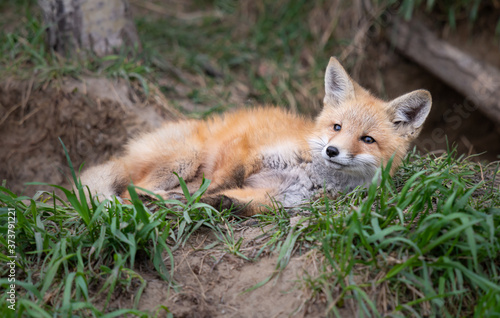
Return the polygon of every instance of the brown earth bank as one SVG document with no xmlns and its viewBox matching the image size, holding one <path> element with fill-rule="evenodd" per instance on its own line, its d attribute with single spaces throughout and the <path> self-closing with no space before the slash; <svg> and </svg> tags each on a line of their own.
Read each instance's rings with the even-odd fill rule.
<svg viewBox="0 0 500 318">
<path fill-rule="evenodd" d="M 68 79 L 63 82 L 54 83 L 46 87 L 34 87 L 35 83 L 11 81 L 0 83 L 0 161 L 0 180 L 6 180 L 8 188 L 17 193 L 31 195 L 39 189 L 52 190 L 50 187 L 26 186 L 25 182 L 43 182 L 68 186 L 69 167 L 60 138 L 67 148 L 76 170 L 83 164 L 91 165 L 116 155 L 130 136 L 160 126 L 163 121 L 183 117 L 170 107 L 168 102 L 154 92 L 148 98 L 144 98 L 140 92 L 122 81 L 94 78 L 89 78 L 81 80 Z"/>
</svg>

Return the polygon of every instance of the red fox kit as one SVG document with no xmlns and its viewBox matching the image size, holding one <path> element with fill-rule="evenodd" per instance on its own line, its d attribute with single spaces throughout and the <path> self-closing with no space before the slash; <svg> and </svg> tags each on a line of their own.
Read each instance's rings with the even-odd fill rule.
<svg viewBox="0 0 500 318">
<path fill-rule="evenodd" d="M 353 81 L 335 58 L 331 58 L 326 70 L 324 108 L 314 122 L 278 108 L 261 108 L 241 110 L 205 121 L 191 120 L 168 123 L 158 130 L 143 135 L 130 141 L 126 147 L 124 155 L 99 166 L 88 169 L 81 177 L 82 183 L 101 198 L 109 198 L 113 196 L 128 197 L 126 187 L 131 181 L 135 185 L 149 190 L 166 198 L 170 198 L 181 192 L 175 172 L 187 182 L 192 192 L 204 176 L 211 181 L 211 185 L 201 200 L 217 208 L 234 208 L 237 213 L 248 215 L 259 213 L 262 207 L 271 203 L 272 198 L 280 202 L 286 207 L 298 204 L 325 188 L 330 192 L 349 190 L 371 181 L 377 169 L 394 155 L 392 174 L 400 164 L 410 144 L 418 135 L 431 108 L 431 94 L 425 90 L 417 90 L 388 102 L 378 99 Z"/>
</svg>

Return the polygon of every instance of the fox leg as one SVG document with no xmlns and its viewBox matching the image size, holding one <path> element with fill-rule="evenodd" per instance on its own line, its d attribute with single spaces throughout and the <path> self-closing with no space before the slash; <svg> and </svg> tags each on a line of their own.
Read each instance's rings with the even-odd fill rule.
<svg viewBox="0 0 500 318">
<path fill-rule="evenodd" d="M 92 194 L 97 194 L 100 199 L 110 199 L 113 195 L 125 198 L 130 198 L 126 186 L 131 183 L 139 187 L 162 194 L 179 186 L 179 181 L 174 172 L 187 181 L 195 178 L 199 171 L 201 165 L 203 146 L 207 132 L 201 123 L 194 121 L 183 121 L 176 123 L 170 123 L 158 130 L 133 140 L 126 146 L 124 155 L 101 165 L 85 170 L 81 176 L 82 184 L 89 187 Z"/>
<path fill-rule="evenodd" d="M 197 176 L 201 163 L 198 152 L 192 151 L 178 151 L 174 148 L 171 153 L 167 153 L 163 152 L 163 158 L 155 158 L 154 156 L 138 158 L 137 154 L 129 155 L 116 159 L 111 160 L 103 164 L 89 168 L 81 176 L 81 182 L 83 186 L 88 186 L 92 195 L 96 195 L 101 200 L 110 199 L 114 196 L 119 196 L 120 198 L 131 199 L 126 187 L 131 183 L 138 187 L 143 188 L 158 194 L 164 197 L 168 197 L 168 190 L 172 190 L 180 185 L 178 177 L 173 173 L 176 172 L 179 177 L 187 181 L 191 180 Z M 137 190 L 138 194 L 149 195 L 143 191 Z M 154 159 L 146 163 L 143 158 Z"/>
<path fill-rule="evenodd" d="M 126 155 L 120 159 L 126 167 L 130 179 L 136 186 L 141 187 L 154 192 L 159 191 L 167 191 L 179 186 L 179 181 L 174 172 L 187 181 L 193 179 L 196 175 L 201 166 L 203 155 L 202 155 L 204 140 L 206 133 L 203 126 L 198 122 L 194 121 L 184 121 L 176 123 L 170 123 L 159 130 L 144 136 L 131 142 L 127 147 Z"/>
<path fill-rule="evenodd" d="M 274 194 L 274 189 L 245 187 L 243 188 L 233 189 L 227 190 L 201 198 L 201 202 L 205 203 L 212 206 L 217 209 L 221 210 L 233 208 L 234 214 L 244 216 L 250 216 L 267 211 L 266 206 L 272 205 L 272 198 Z"/>
<path fill-rule="evenodd" d="M 199 171 L 201 165 L 201 161 L 195 153 L 191 153 L 191 156 L 186 156 L 181 159 L 164 161 L 155 165 L 146 171 L 137 173 L 131 175 L 131 180 L 134 184 L 136 186 L 149 190 L 162 196 L 165 196 L 171 190 L 180 186 L 178 176 L 188 182 L 196 177 Z"/>
</svg>

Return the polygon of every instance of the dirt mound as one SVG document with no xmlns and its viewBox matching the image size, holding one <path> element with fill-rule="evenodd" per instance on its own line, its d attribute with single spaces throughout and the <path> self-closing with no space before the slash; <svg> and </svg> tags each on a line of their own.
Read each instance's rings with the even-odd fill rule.
<svg viewBox="0 0 500 318">
<path fill-rule="evenodd" d="M 266 284 L 258 288 L 248 291 L 252 287 L 268 278 L 275 273 L 278 257 L 277 252 L 262 256 L 256 261 L 247 261 L 228 252 L 221 243 L 214 248 L 203 249 L 217 241 L 211 231 L 198 231 L 188 242 L 185 247 L 174 252 L 175 269 L 174 279 L 178 285 L 177 291 L 169 287 L 168 283 L 160 279 L 152 272 L 139 272 L 147 281 L 147 286 L 139 304 L 139 309 L 149 311 L 153 310 L 160 304 L 167 307 L 177 317 L 288 317 L 292 316 L 303 317 L 325 317 L 326 301 L 311 298 L 310 290 L 300 284 L 307 275 L 313 275 L 314 269 L 313 262 L 318 262 L 314 251 L 301 255 L 292 256 L 286 268 Z M 236 234 L 236 239 L 243 238 L 244 242 L 241 252 L 248 256 L 255 254 L 260 247 L 258 243 L 262 230 L 258 228 L 241 228 Z M 346 306 L 337 310 L 347 317 L 354 317 L 353 308 Z"/>
<path fill-rule="evenodd" d="M 16 193 L 31 195 L 42 187 L 24 186 L 25 182 L 39 181 L 68 186 L 69 167 L 59 138 L 65 143 L 76 169 L 82 164 L 89 165 L 105 160 L 118 152 L 130 135 L 159 126 L 163 120 L 171 120 L 181 116 L 170 107 L 160 93 L 155 90 L 147 98 L 140 93 L 140 89 L 136 89 L 124 81 L 103 79 L 86 78 L 82 80 L 71 79 L 35 88 L 33 82 L 24 82 L 8 81 L 0 84 L 0 147 L 0 163 L 0 180 L 6 180 L 9 188 Z"/>
</svg>

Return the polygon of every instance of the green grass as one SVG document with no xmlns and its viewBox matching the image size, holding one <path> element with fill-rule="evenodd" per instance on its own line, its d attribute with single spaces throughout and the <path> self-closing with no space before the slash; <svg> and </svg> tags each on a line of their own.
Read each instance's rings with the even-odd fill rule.
<svg viewBox="0 0 500 318">
<path fill-rule="evenodd" d="M 448 155 L 436 158 L 412 156 L 393 181 L 383 172 L 380 187 L 373 184 L 361 198 L 359 193 L 350 194 L 350 203 L 320 212 L 313 207 L 315 223 L 308 235 L 321 243 L 320 249 L 325 258 L 321 276 L 307 280 L 310 288 L 330 295 L 329 299 L 331 312 L 336 313 L 336 306 L 348 300 L 357 303 L 360 309 L 360 316 L 369 317 L 387 315 L 402 317 L 419 316 L 461 317 L 465 316 L 488 317 L 499 312 L 500 284 L 498 275 L 499 265 L 500 237 L 498 230 L 500 219 L 500 192 L 497 185 L 493 185 L 493 180 L 478 182 L 479 165 Z M 382 309 L 378 297 L 385 296 L 388 307 Z M 340 287 L 342 293 L 335 295 L 334 290 Z"/>
<path fill-rule="evenodd" d="M 276 203 L 266 214 L 256 216 L 260 227 L 272 226 L 262 233 L 268 238 L 251 259 L 258 259 L 263 250 L 277 251 L 278 258 L 275 273 L 248 291 L 268 283 L 285 269 L 292 256 L 314 250 L 319 254 L 317 276 L 303 276 L 303 283 L 311 292 L 311 301 L 323 294 L 327 301 L 327 314 L 337 316 L 339 308 L 351 303 L 358 308 L 360 316 L 424 317 L 429 316 L 457 317 L 461 316 L 490 317 L 499 312 L 500 294 L 499 270 L 500 244 L 500 192 L 496 181 L 498 166 L 486 168 L 453 154 L 434 157 L 411 153 L 394 179 L 382 171 L 380 184 L 374 183 L 367 189 L 359 189 L 334 200 L 323 198 L 303 208 L 304 217 L 294 226 L 290 226 L 290 214 Z M 198 202 L 210 183 L 206 179 L 193 196 L 186 192 L 186 202 L 167 201 L 145 206 L 130 185 L 132 204 L 124 204 L 114 201 L 86 203 L 84 188 L 64 190 L 65 199 L 46 192 L 38 193 L 34 198 L 18 197 L 4 187 L 0 188 L 0 233 L 2 270 L 0 283 L 6 288 L 8 268 L 4 266 L 10 258 L 7 250 L 8 208 L 16 210 L 15 241 L 18 297 L 16 314 L 51 316 L 58 315 L 95 316 L 127 314 L 142 316 L 154 315 L 136 309 L 147 282 L 134 270 L 139 263 L 154 267 L 158 275 L 175 290 L 177 286 L 172 275 L 175 265 L 172 251 L 184 245 L 192 235 L 202 228 L 212 230 L 218 240 L 206 248 L 219 248 L 248 260 L 249 256 L 240 250 L 243 239 L 236 237 L 234 229 L 240 221 L 230 217 L 230 211 L 219 212 Z M 135 305 L 131 309 L 106 308 L 115 293 L 129 293 Z M 0 300 L 0 311 L 10 316 L 14 315 L 7 307 L 5 292 Z"/>
<path fill-rule="evenodd" d="M 384 170 L 379 186 L 376 181 L 367 189 L 359 189 L 332 201 L 327 199 L 316 202 L 308 210 L 312 213 L 293 228 L 278 215 L 274 220 L 275 226 L 285 225 L 274 233 L 286 233 L 280 237 L 279 255 L 275 273 L 249 290 L 250 291 L 267 283 L 282 271 L 292 250 L 312 248 L 320 252 L 321 265 L 315 269 L 319 274 L 303 277 L 305 286 L 312 291 L 312 298 L 323 296 L 327 299 L 327 314 L 340 317 L 339 308 L 352 304 L 359 309 L 359 317 L 429 317 L 497 317 L 500 312 L 500 259 L 500 183 L 494 181 L 499 175 L 498 163 L 490 164 L 487 175 L 482 172 L 485 167 L 464 158 L 457 158 L 453 151 L 438 157 L 410 154 L 396 176 L 392 178 Z M 260 216 L 266 220 L 271 216 Z"/>
<path fill-rule="evenodd" d="M 393 0 L 388 3 L 400 3 L 399 12 L 407 20 L 411 19 L 417 8 L 421 6 L 424 7 L 427 12 L 434 12 L 440 14 L 442 14 L 447 17 L 447 21 L 451 28 L 455 29 L 457 22 L 457 16 L 467 16 L 467 19 L 472 23 L 476 22 L 478 18 L 478 14 L 480 7 L 482 1 L 484 5 L 484 1 L 478 0 L 467 0 L 445 1 L 440 2 L 433 0 L 411 0 L 395 1 Z"/>
<path fill-rule="evenodd" d="M 20 315 L 51 317 L 55 315 L 69 316 L 74 315 L 99 317 L 103 315 L 102 308 L 107 308 L 113 293 L 124 292 L 133 289 L 134 308 L 111 311 L 108 316 L 128 314 L 142 316 L 148 315 L 135 309 L 146 285 L 144 279 L 134 271 L 136 262 L 147 262 L 153 265 L 158 275 L 175 289 L 176 285 L 171 274 L 174 268 L 172 251 L 183 245 L 192 233 L 202 226 L 214 228 L 224 215 L 207 205 L 197 202 L 208 187 L 210 181 L 204 180 L 199 190 L 191 196 L 185 188 L 187 202 L 173 201 L 163 201 L 155 207 L 159 210 L 154 213 L 143 204 L 132 185 L 128 187 L 133 203 L 129 205 L 121 204 L 116 200 L 100 202 L 87 199 L 86 190 L 77 179 L 70 161 L 70 164 L 77 189 L 69 190 L 59 186 L 53 187 L 64 191 L 65 200 L 45 191 L 38 193 L 33 198 L 19 197 L 4 187 L 0 187 L 1 253 L 2 277 L 7 277 L 9 268 L 4 267 L 11 255 L 17 255 L 16 264 L 17 269 L 16 282 L 20 295 L 15 313 L 7 308 L 6 293 L 1 299 L 0 311 L 4 313 L 3 317 Z M 17 221 L 13 230 L 7 223 L 9 211 L 15 211 Z M 6 240 L 10 228 L 15 232 L 11 243 Z M 11 244 L 15 244 L 15 253 L 5 250 Z M 7 286 L 9 282 L 7 278 L 0 280 L 0 284 Z M 44 296 L 50 291 L 52 301 L 46 301 Z M 166 253 L 170 262 L 163 261 Z M 165 206 L 175 206 L 174 210 Z"/>
</svg>

